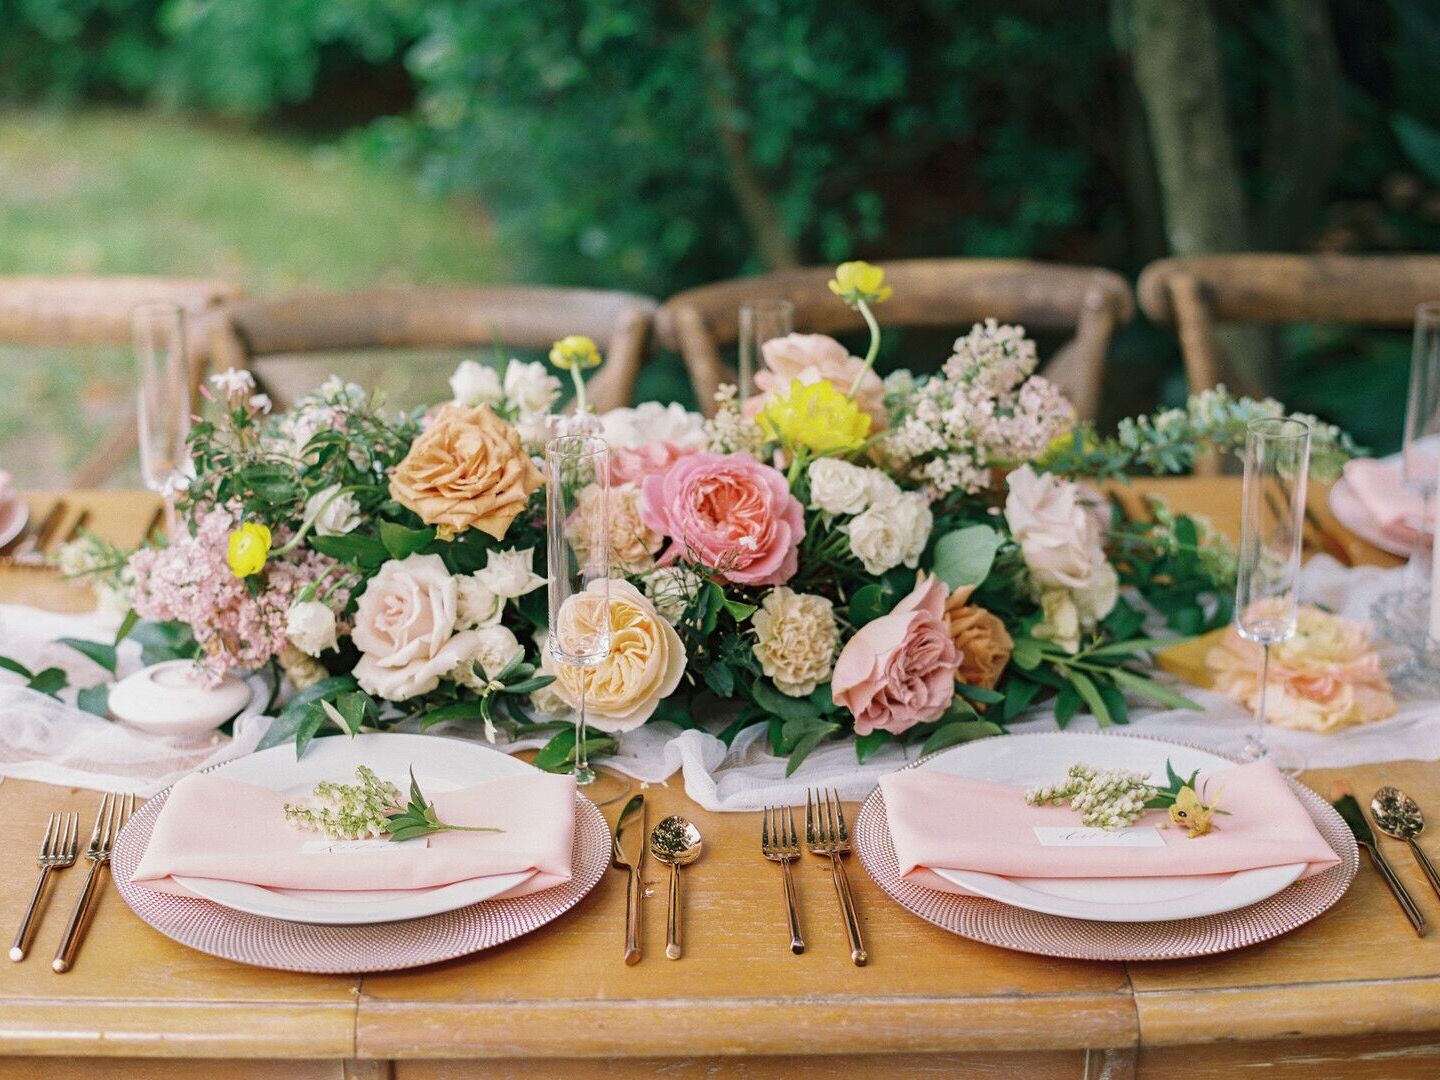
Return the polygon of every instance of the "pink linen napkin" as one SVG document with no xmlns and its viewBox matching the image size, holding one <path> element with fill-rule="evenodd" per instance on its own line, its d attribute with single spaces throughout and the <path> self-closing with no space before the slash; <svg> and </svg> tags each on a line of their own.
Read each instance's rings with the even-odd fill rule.
<svg viewBox="0 0 1440 1080">
<path fill-rule="evenodd" d="M 1343 476 L 1358 502 L 1383 535 L 1400 545 L 1413 546 L 1417 539 L 1416 525 L 1424 516 L 1424 502 L 1419 494 L 1404 484 L 1402 464 L 1397 460 L 1382 460 L 1358 458 L 1346 463 Z"/>
<path fill-rule="evenodd" d="M 1216 830 L 1191 840 L 1180 827 L 1159 828 L 1169 820 L 1164 812 L 1151 812 L 1140 819 L 1133 828 L 1148 829 L 1143 838 L 1159 846 L 1045 846 L 1037 829 L 1067 832 L 1080 828 L 1079 814 L 1066 806 L 1029 806 L 1022 788 L 923 769 L 906 770 L 881 777 L 888 821 L 902 875 L 916 884 L 947 892 L 966 892 L 932 873 L 931 867 L 977 871 L 1008 877 L 1059 878 L 1186 876 L 1231 873 L 1246 869 L 1307 862 L 1306 878 L 1340 861 L 1279 773 L 1270 762 L 1262 761 L 1218 772 L 1207 779 L 1211 796 L 1223 789 L 1219 802 L 1230 814 L 1217 816 Z"/>
<path fill-rule="evenodd" d="M 177 782 L 160 814 L 133 880 L 165 893 L 192 895 L 173 880 L 173 875 L 244 882 L 267 887 L 313 890 L 400 890 L 429 888 L 480 877 L 530 872 L 525 882 L 502 895 L 512 897 L 540 891 L 570 880 L 575 813 L 575 785 L 572 777 L 537 772 L 431 795 L 440 820 L 451 824 L 492 826 L 506 830 L 500 833 L 443 832 L 401 843 L 378 841 L 367 850 L 338 853 L 315 850 L 328 844 L 322 833 L 297 831 L 283 816 L 283 804 L 297 801 L 280 793 L 208 773 L 193 774 Z"/>
</svg>

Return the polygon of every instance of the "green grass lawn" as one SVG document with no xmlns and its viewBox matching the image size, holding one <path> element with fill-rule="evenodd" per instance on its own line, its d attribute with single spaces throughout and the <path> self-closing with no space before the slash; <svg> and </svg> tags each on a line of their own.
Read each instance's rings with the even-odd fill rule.
<svg viewBox="0 0 1440 1080">
<path fill-rule="evenodd" d="M 472 207 L 425 198 L 406 173 L 366 163 L 347 151 L 136 112 L 41 113 L 0 111 L 0 273 L 154 273 L 223 278 L 255 295 L 397 283 L 474 283 L 505 278 L 484 214 Z M 0 462 L 27 487 L 59 482 L 118 413 L 132 392 L 130 357 L 125 349 L 43 350 L 0 347 Z"/>
</svg>

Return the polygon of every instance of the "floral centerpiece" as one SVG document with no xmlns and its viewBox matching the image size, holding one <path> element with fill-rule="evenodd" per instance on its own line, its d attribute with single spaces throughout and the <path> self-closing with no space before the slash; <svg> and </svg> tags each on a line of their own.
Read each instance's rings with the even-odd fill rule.
<svg viewBox="0 0 1440 1080">
<path fill-rule="evenodd" d="M 550 361 L 571 377 L 574 411 L 560 413 L 563 383 L 541 363 L 465 361 L 452 378 L 453 401 L 400 416 L 336 378 L 280 416 L 243 371 L 212 378 L 217 416 L 193 428 L 193 475 L 176 502 L 187 529 L 164 546 L 70 562 L 101 576 L 170 651 L 191 651 L 209 673 L 277 664 L 296 689 L 265 741 L 295 740 L 301 752 L 316 733 L 409 724 L 480 724 L 488 735 L 554 730 L 539 764 L 561 768 L 575 751 L 568 714 L 584 684 L 597 753 L 622 733 L 656 719 L 693 727 L 709 716 L 722 740 L 759 723 L 792 770 L 823 740 L 853 737 L 861 760 L 893 739 L 939 747 L 998 732 L 1025 708 L 1049 701 L 1060 724 L 1082 711 L 1106 724 L 1126 722 L 1128 697 L 1186 708 L 1185 698 L 1149 678 L 1147 618 L 1188 636 L 1228 621 L 1234 560 L 1205 523 L 1158 509 L 1150 524 L 1125 523 L 1087 483 L 1134 470 L 1183 471 L 1202 449 L 1236 445 L 1250 416 L 1280 414 L 1279 403 L 1232 399 L 1220 389 L 1101 437 L 1076 419 L 1060 390 L 1036 373 L 1036 349 L 1018 326 L 975 325 L 933 376 L 874 372 L 881 332 L 874 310 L 891 293 L 879 268 L 848 262 L 830 286 L 871 328 L 865 358 L 827 336 L 795 334 L 766 343 L 753 397 L 723 388 L 714 419 L 655 402 L 595 416 L 587 410 L 583 372 L 601 362 L 593 343 L 577 337 L 557 343 Z M 576 514 L 609 514 L 611 656 L 595 668 L 558 670 L 547 660 L 543 481 L 535 461 L 559 428 L 601 431 L 611 447 L 609 500 L 579 498 Z M 1353 448 L 1343 434 L 1315 424 L 1315 467 L 1334 472 Z"/>
</svg>

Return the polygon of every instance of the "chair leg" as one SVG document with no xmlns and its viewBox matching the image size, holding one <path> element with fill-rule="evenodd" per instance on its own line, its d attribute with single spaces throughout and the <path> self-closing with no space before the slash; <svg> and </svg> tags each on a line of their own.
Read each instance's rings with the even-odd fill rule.
<svg viewBox="0 0 1440 1080">
<path fill-rule="evenodd" d="M 682 357 L 689 374 L 700 411 L 708 418 L 713 416 L 716 410 L 715 395 L 721 384 L 736 382 L 736 376 L 721 359 L 716 345 L 700 313 L 694 307 L 682 306 L 675 312 L 675 327 Z"/>
<path fill-rule="evenodd" d="M 1216 387 L 1220 383 L 1221 357 L 1214 333 L 1213 321 L 1198 282 L 1188 275 L 1177 275 L 1170 282 L 1171 303 L 1180 340 L 1189 393 L 1194 394 Z M 1220 474 L 1221 462 L 1217 454 L 1212 452 L 1197 456 L 1194 471 L 1197 476 L 1211 476 Z"/>
</svg>

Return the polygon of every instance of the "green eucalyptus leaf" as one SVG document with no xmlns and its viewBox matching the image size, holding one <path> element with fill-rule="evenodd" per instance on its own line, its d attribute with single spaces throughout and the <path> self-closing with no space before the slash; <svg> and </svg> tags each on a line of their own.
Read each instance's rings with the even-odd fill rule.
<svg viewBox="0 0 1440 1080">
<path fill-rule="evenodd" d="M 980 585 L 989 574 L 1002 541 L 1002 536 L 998 531 L 986 525 L 971 525 L 945 534 L 935 544 L 932 569 L 951 589 L 964 585 Z"/>
<path fill-rule="evenodd" d="M 113 674 L 115 673 L 117 664 L 117 654 L 115 645 L 105 644 L 67 637 L 63 637 L 57 640 L 62 644 L 85 656 L 101 667 Z"/>
</svg>

